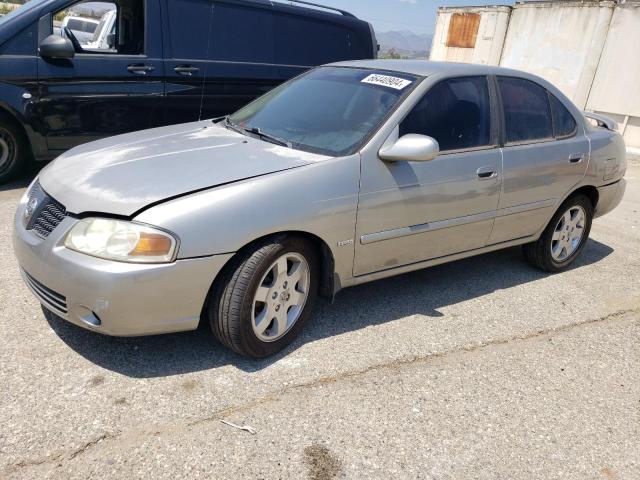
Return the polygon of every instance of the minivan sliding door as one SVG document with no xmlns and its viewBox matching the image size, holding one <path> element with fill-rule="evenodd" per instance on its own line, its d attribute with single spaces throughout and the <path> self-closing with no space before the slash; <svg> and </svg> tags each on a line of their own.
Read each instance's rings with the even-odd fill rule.
<svg viewBox="0 0 640 480">
<path fill-rule="evenodd" d="M 170 0 L 166 2 L 168 29 L 165 43 L 168 47 L 168 54 L 166 59 L 168 124 L 222 116 L 233 112 L 274 87 L 280 83 L 274 63 L 273 44 L 273 18 L 270 3 L 253 3 L 230 0 Z"/>
</svg>

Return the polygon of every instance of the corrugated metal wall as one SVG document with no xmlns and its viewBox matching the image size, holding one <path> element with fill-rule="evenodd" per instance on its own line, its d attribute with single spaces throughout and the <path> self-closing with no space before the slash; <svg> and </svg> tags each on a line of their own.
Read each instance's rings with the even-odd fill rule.
<svg viewBox="0 0 640 480">
<path fill-rule="evenodd" d="M 618 121 L 628 147 L 640 149 L 640 1 L 634 0 L 620 3 L 612 0 L 564 0 L 566 1 L 520 2 L 512 8 L 508 6 L 443 8 L 439 9 L 431 56 L 431 60 L 454 61 L 499 65 L 524 70 L 538 75 L 554 83 L 581 108 L 608 114 Z M 452 17 L 456 14 L 476 13 L 480 15 L 479 33 L 473 48 L 452 47 L 447 45 Z M 493 29 L 493 34 L 485 36 L 481 33 L 484 17 L 493 12 L 501 12 L 505 21 L 502 37 L 499 29 Z M 491 20 L 484 25 L 499 23 Z"/>
</svg>

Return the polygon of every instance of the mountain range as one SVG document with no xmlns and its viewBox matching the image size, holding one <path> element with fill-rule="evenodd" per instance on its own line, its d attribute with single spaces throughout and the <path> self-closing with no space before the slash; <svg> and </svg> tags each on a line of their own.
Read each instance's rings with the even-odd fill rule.
<svg viewBox="0 0 640 480">
<path fill-rule="evenodd" d="M 389 56 L 393 54 L 403 57 L 414 58 L 424 58 L 428 57 L 433 36 L 432 34 L 418 34 L 408 31 L 389 31 L 387 32 L 376 32 L 377 41 L 380 45 L 380 57 Z"/>
</svg>

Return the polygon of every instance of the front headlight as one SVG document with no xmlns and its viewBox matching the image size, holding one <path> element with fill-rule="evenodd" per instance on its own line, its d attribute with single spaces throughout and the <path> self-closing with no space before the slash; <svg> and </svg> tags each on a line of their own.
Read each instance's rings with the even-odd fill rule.
<svg viewBox="0 0 640 480">
<path fill-rule="evenodd" d="M 65 239 L 64 246 L 72 250 L 105 259 L 125 262 L 146 263 L 160 263 L 171 262 L 175 257 L 177 242 L 176 238 L 167 232 L 144 225 L 131 222 L 104 218 L 86 218 L 76 223 L 68 233 Z"/>
</svg>

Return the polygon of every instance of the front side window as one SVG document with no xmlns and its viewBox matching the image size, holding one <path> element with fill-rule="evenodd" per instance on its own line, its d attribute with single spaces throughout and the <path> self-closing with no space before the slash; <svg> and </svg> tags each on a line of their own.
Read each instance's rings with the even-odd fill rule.
<svg viewBox="0 0 640 480">
<path fill-rule="evenodd" d="M 440 82 L 430 89 L 401 123 L 399 131 L 400 136 L 412 133 L 430 136 L 438 142 L 441 151 L 456 150 L 488 146 L 492 144 L 491 138 L 490 101 L 486 77 L 479 76 L 451 79 Z"/>
<path fill-rule="evenodd" d="M 228 118 L 228 126 L 246 131 L 262 132 L 288 143 L 294 148 L 334 156 L 347 155 L 355 152 L 417 83 L 418 77 L 408 74 L 356 68 L 321 67 L 276 88 L 240 110 Z"/>
<path fill-rule="evenodd" d="M 549 97 L 553 121 L 554 133 L 554 137 L 558 138 L 562 138 L 570 136 L 574 133 L 577 127 L 577 124 L 574 118 L 561 101 L 551 93 L 548 93 Z"/>
<path fill-rule="evenodd" d="M 506 143 L 516 143 L 549 139 L 553 138 L 553 126 L 549 100 L 546 89 L 531 81 L 519 78 L 505 77 L 498 77 L 498 84 L 503 106 L 505 126 Z"/>
<path fill-rule="evenodd" d="M 77 3 L 56 13 L 53 18 L 53 33 L 70 38 L 77 52 L 86 54 L 101 53 L 132 55 L 139 55 L 144 53 L 144 0 L 117 0 L 113 2 L 87 1 Z"/>
</svg>

